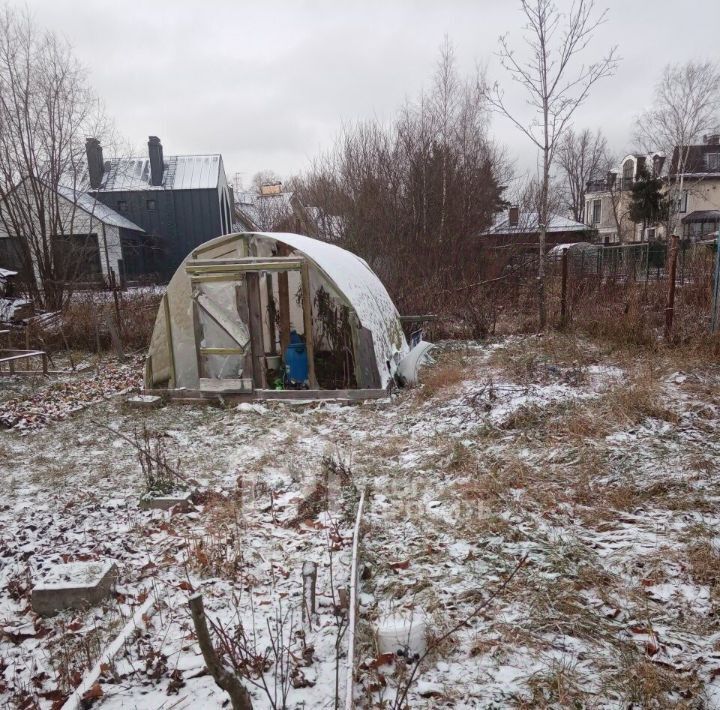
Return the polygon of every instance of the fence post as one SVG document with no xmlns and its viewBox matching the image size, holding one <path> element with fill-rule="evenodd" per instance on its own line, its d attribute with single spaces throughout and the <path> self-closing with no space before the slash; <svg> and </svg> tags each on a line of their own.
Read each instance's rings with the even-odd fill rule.
<svg viewBox="0 0 720 710">
<path fill-rule="evenodd" d="M 302 615 L 303 619 L 307 624 L 309 629 L 312 630 L 312 621 L 316 611 L 316 593 L 317 571 L 317 563 L 310 561 L 304 561 L 302 568 L 303 590 L 303 598 Z"/>
<path fill-rule="evenodd" d="M 665 341 L 671 341 L 674 310 L 675 281 L 676 273 L 678 242 L 678 236 L 673 234 L 670 249 L 668 271 L 668 289 L 665 313 Z"/>
<path fill-rule="evenodd" d="M 717 310 L 720 308 L 720 229 L 718 229 L 716 241 L 716 254 L 712 304 L 711 327 L 711 332 L 716 333 L 720 324 L 720 315 Z"/>
<path fill-rule="evenodd" d="M 567 317 L 567 287 L 568 265 L 568 249 L 566 248 L 562 250 L 561 261 L 561 273 L 562 277 L 561 284 L 561 303 L 560 324 L 561 328 L 565 328 Z"/>
</svg>

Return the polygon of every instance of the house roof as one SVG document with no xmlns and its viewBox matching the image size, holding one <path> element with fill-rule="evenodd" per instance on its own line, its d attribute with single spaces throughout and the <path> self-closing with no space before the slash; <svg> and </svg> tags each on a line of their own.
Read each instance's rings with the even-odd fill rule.
<svg viewBox="0 0 720 710">
<path fill-rule="evenodd" d="M 70 188 L 58 185 L 57 192 L 71 202 L 75 203 L 77 207 L 92 216 L 92 217 L 105 224 L 140 232 L 145 232 L 142 228 L 97 200 L 88 193 L 74 190 Z"/>
<path fill-rule="evenodd" d="M 220 154 L 210 154 L 206 155 L 181 155 L 164 157 L 163 181 L 161 185 L 152 185 L 150 179 L 150 157 L 134 157 L 109 160 L 109 169 L 104 172 L 99 191 L 104 192 L 114 191 L 215 189 L 219 186 L 222 158 Z"/>
<path fill-rule="evenodd" d="M 293 192 L 283 192 L 276 194 L 262 195 L 252 192 L 237 192 L 235 196 L 235 206 L 240 215 L 239 225 L 245 224 L 252 229 L 273 229 L 279 220 L 290 215 L 293 211 L 292 202 Z"/>
<path fill-rule="evenodd" d="M 517 226 L 510 226 L 508 212 L 499 214 L 492 227 L 482 232 L 481 236 L 515 234 L 519 235 L 538 232 L 538 214 L 533 212 L 520 212 Z M 546 232 L 552 233 L 588 231 L 590 228 L 586 225 L 559 215 L 551 215 Z"/>
<path fill-rule="evenodd" d="M 305 209 L 315 228 L 317 235 L 325 241 L 336 241 L 342 238 L 345 232 L 345 221 L 342 216 L 330 214 L 323 209 L 316 206 L 307 206 Z"/>
<path fill-rule="evenodd" d="M 720 221 L 720 210 L 699 210 L 688 214 L 681 219 L 681 223 L 705 222 Z"/>
<path fill-rule="evenodd" d="M 691 175 L 697 177 L 716 177 L 720 178 L 720 169 L 708 172 L 706 155 L 720 153 L 720 145 L 716 144 L 702 144 L 698 145 L 689 146 L 687 160 L 684 175 Z M 673 177 L 679 177 L 677 170 L 679 159 L 679 150 L 677 146 L 673 151 L 669 174 Z"/>
</svg>

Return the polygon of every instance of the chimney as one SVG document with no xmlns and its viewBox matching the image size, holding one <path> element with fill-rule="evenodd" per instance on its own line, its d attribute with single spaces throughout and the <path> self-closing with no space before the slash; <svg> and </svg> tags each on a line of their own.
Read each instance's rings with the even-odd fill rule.
<svg viewBox="0 0 720 710">
<path fill-rule="evenodd" d="M 720 145 L 720 134 L 712 134 L 703 136 L 704 142 L 708 145 Z"/>
<path fill-rule="evenodd" d="M 163 184 L 164 159 L 162 146 L 159 138 L 155 136 L 150 136 L 148 142 L 148 150 L 150 162 L 151 179 L 150 181 L 153 186 L 159 186 Z"/>
<path fill-rule="evenodd" d="M 282 192 L 282 182 L 274 182 L 272 183 L 263 183 L 260 187 L 260 192 L 261 196 L 269 196 L 280 195 Z"/>
<path fill-rule="evenodd" d="M 99 139 L 90 137 L 86 139 L 86 152 L 90 189 L 96 189 L 100 188 L 104 171 L 103 151 Z"/>
<path fill-rule="evenodd" d="M 514 227 L 518 226 L 519 222 L 519 206 L 509 206 L 509 226 Z"/>
</svg>

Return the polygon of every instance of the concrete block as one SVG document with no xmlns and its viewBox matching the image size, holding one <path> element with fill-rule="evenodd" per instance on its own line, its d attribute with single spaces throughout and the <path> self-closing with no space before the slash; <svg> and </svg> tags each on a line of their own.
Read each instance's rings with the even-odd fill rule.
<svg viewBox="0 0 720 710">
<path fill-rule="evenodd" d="M 116 564 L 111 561 L 96 561 L 94 562 L 78 562 L 56 565 L 47 572 L 41 581 L 34 586 L 31 597 L 31 604 L 34 611 L 40 615 L 49 616 L 66 609 L 83 609 L 97 604 L 110 595 L 115 585 L 118 574 Z"/>
<path fill-rule="evenodd" d="M 168 510 L 179 505 L 181 510 L 189 510 L 191 506 L 192 491 L 185 491 L 166 495 L 156 496 L 146 495 L 141 498 L 139 505 L 142 510 L 158 509 L 163 510 Z"/>
<path fill-rule="evenodd" d="M 139 395 L 135 395 L 126 399 L 125 404 L 128 408 L 149 410 L 161 408 L 163 404 L 162 397 L 155 395 L 145 395 L 141 394 Z"/>
</svg>

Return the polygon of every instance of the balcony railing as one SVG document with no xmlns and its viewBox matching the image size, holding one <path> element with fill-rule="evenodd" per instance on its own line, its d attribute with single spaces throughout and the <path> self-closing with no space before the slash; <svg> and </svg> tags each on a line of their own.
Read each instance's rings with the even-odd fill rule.
<svg viewBox="0 0 720 710">
<path fill-rule="evenodd" d="M 586 189 L 586 193 L 601 192 L 607 192 L 611 190 L 618 191 L 624 191 L 632 188 L 634 181 L 632 178 L 627 179 L 619 178 L 610 183 L 605 179 L 588 181 Z"/>
</svg>

